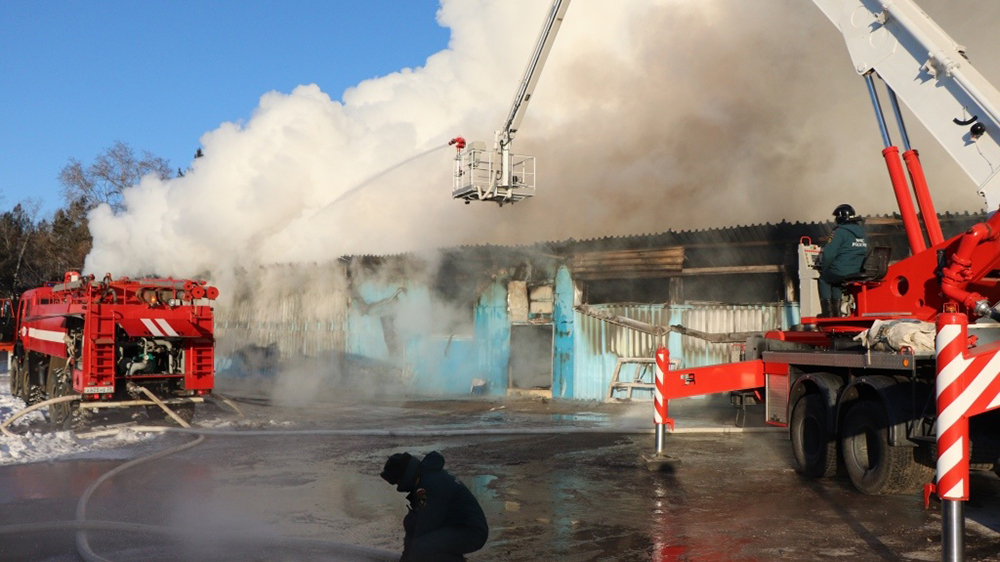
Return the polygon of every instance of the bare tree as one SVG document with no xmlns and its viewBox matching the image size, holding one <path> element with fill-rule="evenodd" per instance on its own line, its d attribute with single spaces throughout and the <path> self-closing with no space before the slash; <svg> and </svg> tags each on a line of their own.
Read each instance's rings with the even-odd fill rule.
<svg viewBox="0 0 1000 562">
<path fill-rule="evenodd" d="M 123 207 L 122 193 L 124 189 L 136 184 L 146 175 L 153 174 L 162 179 L 170 179 L 172 171 L 168 161 L 144 150 L 141 159 L 137 157 L 132 147 L 121 141 L 116 141 L 114 145 L 97 156 L 93 163 L 86 167 L 79 161 L 72 158 L 60 173 L 59 180 L 63 187 L 63 194 L 66 201 L 70 203 L 82 200 L 86 209 L 91 209 L 106 202 L 116 212 L 121 211 Z"/>
<path fill-rule="evenodd" d="M 12 210 L 0 214 L 0 294 L 6 297 L 18 294 L 23 286 L 33 283 L 36 272 L 34 271 L 31 248 L 36 241 L 36 231 L 35 216 L 39 207 L 36 202 L 18 203 Z"/>
</svg>

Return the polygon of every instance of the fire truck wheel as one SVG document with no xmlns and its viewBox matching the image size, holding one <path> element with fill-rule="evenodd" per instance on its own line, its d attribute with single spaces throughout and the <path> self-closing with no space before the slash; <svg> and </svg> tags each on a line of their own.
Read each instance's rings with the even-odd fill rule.
<svg viewBox="0 0 1000 562">
<path fill-rule="evenodd" d="M 12 396 L 24 400 L 26 396 L 22 396 L 22 386 L 20 369 L 18 367 L 18 363 L 15 359 L 11 364 L 9 376 L 10 391 Z"/>
<path fill-rule="evenodd" d="M 834 476 L 837 471 L 837 445 L 835 437 L 828 430 L 828 421 L 829 409 L 819 394 L 808 394 L 799 399 L 794 406 L 791 418 L 791 437 L 793 452 L 802 473 L 811 477 L 820 478 Z"/>
<path fill-rule="evenodd" d="M 875 401 L 862 401 L 851 407 L 845 417 L 842 435 L 842 449 L 847 472 L 854 486 L 860 491 L 866 494 L 876 495 L 914 492 L 930 479 L 930 469 L 917 463 L 914 457 L 915 447 L 891 446 L 888 440 L 888 417 L 882 405 Z"/>
<path fill-rule="evenodd" d="M 39 380 L 39 373 L 43 359 L 41 355 L 37 353 L 28 351 L 22 361 L 19 371 L 22 378 L 22 388 L 23 398 L 27 405 L 32 405 L 45 400 L 45 389 L 40 384 L 36 384 Z"/>
<path fill-rule="evenodd" d="M 67 369 L 59 369 L 53 372 L 53 376 L 48 377 L 46 388 L 48 398 L 54 398 L 69 395 L 73 393 L 70 383 Z M 72 402 L 63 402 L 56 404 L 50 404 L 48 407 L 50 422 L 57 426 L 68 429 L 72 419 L 73 409 Z"/>
<path fill-rule="evenodd" d="M 28 386 L 27 397 L 24 402 L 28 405 L 33 405 L 42 401 L 45 399 L 45 395 L 44 391 L 41 386 L 29 384 Z"/>
</svg>

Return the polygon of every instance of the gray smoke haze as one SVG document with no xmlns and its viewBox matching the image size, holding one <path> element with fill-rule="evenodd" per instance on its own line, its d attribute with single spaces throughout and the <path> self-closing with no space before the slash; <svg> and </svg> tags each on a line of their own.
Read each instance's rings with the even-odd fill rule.
<svg viewBox="0 0 1000 562">
<path fill-rule="evenodd" d="M 325 262 L 346 254 L 384 254 L 471 243 L 516 244 L 547 240 L 718 227 L 781 220 L 825 220 L 836 203 L 851 202 L 863 213 L 888 213 L 896 209 L 880 153 L 882 146 L 862 79 L 854 74 L 842 37 L 815 6 L 804 0 L 631 0 L 627 2 L 576 0 L 571 6 L 516 141 L 516 151 L 538 156 L 538 196 L 513 206 L 465 205 L 451 199 L 452 150 L 432 150 L 454 136 L 489 141 L 506 112 L 549 3 L 536 0 L 479 1 L 442 0 L 438 21 L 452 31 L 449 48 L 430 57 L 424 66 L 366 81 L 344 92 L 340 101 L 308 84 L 288 93 L 268 92 L 245 124 L 227 123 L 201 137 L 205 154 L 185 177 L 164 181 L 148 178 L 125 193 L 126 210 L 117 216 L 104 206 L 90 215 L 94 246 L 85 269 L 93 273 L 227 276 L 223 271 L 277 263 Z M 920 5 L 968 50 L 971 60 L 986 77 L 1000 84 L 996 33 L 1000 11 L 991 0 L 951 3 L 935 0 Z M 909 124 L 914 147 L 920 149 L 939 210 L 978 210 L 983 206 L 971 182 L 911 117 Z M 405 165 L 386 170 L 428 151 Z"/>
</svg>

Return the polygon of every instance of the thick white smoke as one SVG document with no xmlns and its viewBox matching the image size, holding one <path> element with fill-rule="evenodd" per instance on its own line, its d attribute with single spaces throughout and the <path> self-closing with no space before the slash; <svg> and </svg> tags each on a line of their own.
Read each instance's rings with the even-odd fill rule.
<svg viewBox="0 0 1000 562">
<path fill-rule="evenodd" d="M 424 66 L 363 82 L 336 99 L 312 85 L 264 94 L 254 114 L 244 124 L 226 123 L 200 138 L 204 152 L 186 176 L 166 181 L 148 178 L 125 193 L 126 210 L 117 216 L 104 206 L 90 216 L 94 247 L 85 267 L 91 273 L 186 275 L 218 274 L 235 266 L 329 260 L 345 254 L 381 254 L 471 243 L 517 243 L 788 220 L 825 220 L 836 203 L 851 202 L 863 213 L 890 213 L 895 207 L 880 156 L 881 145 L 863 83 L 853 72 L 840 34 L 807 0 L 630 0 L 625 2 L 573 1 L 516 141 L 516 150 L 538 156 L 538 196 L 515 206 L 465 205 L 450 198 L 452 150 L 439 147 L 456 135 L 489 141 L 504 117 L 550 2 L 539 0 L 442 0 L 438 21 L 452 30 L 449 48 L 430 57 Z M 959 41 L 967 44 L 972 60 L 989 79 L 999 75 L 994 33 L 1000 14 L 990 0 L 969 1 L 951 10 L 945 0 L 920 2 Z M 940 210 L 976 210 L 982 206 L 972 184 L 911 118 L 914 146 L 920 148 Z M 397 163 L 427 153 L 384 174 Z"/>
</svg>

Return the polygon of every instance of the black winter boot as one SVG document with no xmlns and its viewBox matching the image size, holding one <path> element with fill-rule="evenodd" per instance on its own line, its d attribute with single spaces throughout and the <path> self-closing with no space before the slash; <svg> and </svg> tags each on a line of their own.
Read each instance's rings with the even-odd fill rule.
<svg viewBox="0 0 1000 562">
<path fill-rule="evenodd" d="M 833 299 L 831 302 L 831 317 L 843 317 L 842 310 L 842 299 Z"/>
<path fill-rule="evenodd" d="M 821 313 L 816 317 L 823 318 L 827 318 L 831 317 L 832 305 L 833 301 L 829 300 L 821 300 Z"/>
</svg>

